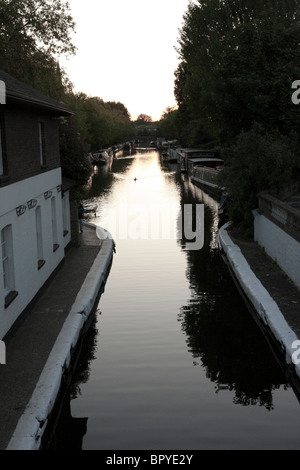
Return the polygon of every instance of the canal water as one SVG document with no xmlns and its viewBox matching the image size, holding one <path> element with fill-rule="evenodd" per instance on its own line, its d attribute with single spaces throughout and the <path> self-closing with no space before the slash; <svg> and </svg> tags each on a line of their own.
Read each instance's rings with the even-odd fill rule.
<svg viewBox="0 0 300 470">
<path fill-rule="evenodd" d="M 176 166 L 164 164 L 156 150 L 137 149 L 132 155 L 121 155 L 107 167 L 97 169 L 90 182 L 88 199 L 83 202 L 92 222 L 107 229 L 116 241 L 116 252 L 106 286 L 99 303 L 94 322 L 86 336 L 77 368 L 51 447 L 55 449 L 120 450 L 188 449 L 192 450 L 251 449 L 299 449 L 300 410 L 297 396 L 283 374 L 263 335 L 244 303 L 218 251 L 217 238 L 218 228 L 217 203 L 178 172 Z M 190 208 L 194 214 L 192 226 L 200 247 L 188 244 L 191 238 L 187 228 L 190 216 Z M 195 217 L 197 207 L 205 210 Z"/>
</svg>

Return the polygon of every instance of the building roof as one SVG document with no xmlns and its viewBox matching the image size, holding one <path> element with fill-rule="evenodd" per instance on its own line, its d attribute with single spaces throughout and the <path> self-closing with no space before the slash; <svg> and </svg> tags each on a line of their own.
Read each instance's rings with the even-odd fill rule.
<svg viewBox="0 0 300 470">
<path fill-rule="evenodd" d="M 62 191 L 64 192 L 69 190 L 75 186 L 76 184 L 77 183 L 73 180 L 69 178 L 67 178 L 63 176 L 62 179 Z"/>
<path fill-rule="evenodd" d="M 38 91 L 32 87 L 4 72 L 5 71 L 0 70 L 0 80 L 5 83 L 6 93 L 6 98 L 7 102 L 16 102 L 38 107 L 58 115 L 70 115 L 74 114 L 64 103 L 53 99 L 42 93 Z"/>
</svg>

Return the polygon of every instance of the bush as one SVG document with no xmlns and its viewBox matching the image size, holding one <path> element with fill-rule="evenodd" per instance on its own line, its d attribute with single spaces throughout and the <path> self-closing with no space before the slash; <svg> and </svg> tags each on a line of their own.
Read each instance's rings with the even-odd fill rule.
<svg viewBox="0 0 300 470">
<path fill-rule="evenodd" d="M 62 174 L 66 177 L 72 179 L 76 185 L 75 192 L 80 188 L 86 184 L 91 173 L 92 169 L 91 164 L 87 157 L 87 148 L 71 118 L 70 120 L 62 118 L 60 122 L 60 151 Z"/>
<path fill-rule="evenodd" d="M 260 191 L 267 190 L 274 195 L 278 194 L 284 188 L 293 181 L 294 176 L 300 167 L 299 160 L 299 156 L 297 152 L 297 136 L 292 135 L 288 138 L 282 136 L 277 133 L 264 133 L 263 129 L 258 125 L 254 125 L 252 130 L 243 133 L 238 136 L 234 144 L 227 148 L 223 153 L 225 164 L 220 183 L 225 186 L 232 197 L 232 201 L 229 210 L 229 218 L 234 226 L 241 229 L 249 235 L 253 229 L 253 220 L 252 211 L 258 207 L 258 200 L 257 195 Z"/>
</svg>

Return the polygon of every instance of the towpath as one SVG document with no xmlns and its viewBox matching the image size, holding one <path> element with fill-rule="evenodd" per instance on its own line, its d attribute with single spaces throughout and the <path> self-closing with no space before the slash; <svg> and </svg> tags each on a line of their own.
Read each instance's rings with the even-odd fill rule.
<svg viewBox="0 0 300 470">
<path fill-rule="evenodd" d="M 6 345 L 6 364 L 0 366 L 0 449 L 5 450 L 10 441 L 20 419 L 27 408 L 56 341 L 63 328 L 67 318 L 81 288 L 103 247 L 93 228 L 85 227 L 81 237 L 80 247 L 72 247 L 67 250 L 64 262 L 35 301 L 9 334 L 4 340 Z M 57 368 L 58 381 L 61 373 L 59 364 Z M 99 269 L 102 269 L 100 259 Z M 24 434 L 28 431 L 24 429 Z"/>
</svg>

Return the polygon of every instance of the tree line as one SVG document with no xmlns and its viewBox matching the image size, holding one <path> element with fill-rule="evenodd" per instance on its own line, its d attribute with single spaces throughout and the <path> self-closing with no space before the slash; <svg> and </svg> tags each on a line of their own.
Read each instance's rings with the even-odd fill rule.
<svg viewBox="0 0 300 470">
<path fill-rule="evenodd" d="M 245 228 L 252 226 L 252 209 L 257 208 L 257 192 L 267 189 L 275 194 L 299 177 L 299 135 L 297 125 L 300 108 L 291 101 L 292 83 L 300 79 L 299 42 L 299 0 L 194 0 L 189 3 L 179 34 L 177 49 L 179 64 L 174 75 L 174 92 L 177 104 L 176 108 L 167 108 L 157 126 L 159 134 L 169 139 L 178 139 L 183 146 L 217 147 L 225 161 L 221 184 L 227 187 L 232 196 L 231 219 L 235 224 Z M 91 172 L 84 156 L 88 153 L 135 137 L 136 129 L 125 106 L 118 102 L 105 102 L 99 97 L 92 97 L 73 91 L 73 86 L 65 72 L 60 68 L 57 56 L 77 53 L 72 41 L 75 24 L 71 15 L 69 3 L 63 0 L 0 0 L 0 68 L 51 97 L 64 102 L 75 112 L 74 117 L 60 120 L 61 160 L 64 174 L 83 185 Z M 138 121 L 148 121 L 147 115 L 140 115 Z"/>
<path fill-rule="evenodd" d="M 262 190 L 268 190 L 276 194 L 293 181 L 299 179 L 299 140 L 298 123 L 300 108 L 292 103 L 292 83 L 300 77 L 299 42 L 299 0 L 195 0 L 188 5 L 179 34 L 177 49 L 179 63 L 174 76 L 174 92 L 178 107 L 166 109 L 159 123 L 159 133 L 169 139 L 178 138 L 182 145 L 218 148 L 225 161 L 221 184 L 225 185 L 232 195 L 231 218 L 235 225 L 247 229 L 252 226 L 252 210 L 257 207 L 257 193 Z"/>
<path fill-rule="evenodd" d="M 60 0 L 0 0 L 0 68 L 6 72 L 26 83 L 45 94 L 66 104 L 76 114 L 69 118 L 61 118 L 60 125 L 61 164 L 64 175 L 73 179 L 81 186 L 86 182 L 90 174 L 89 164 L 86 158 L 87 153 L 135 138 L 135 129 L 128 111 L 124 104 L 119 102 L 105 102 L 99 97 L 92 97 L 82 93 L 74 93 L 73 86 L 65 71 L 61 69 L 57 57 L 63 54 L 67 56 L 77 53 L 72 41 L 72 34 L 75 30 L 75 24 L 70 13 L 70 7 L 68 2 Z"/>
</svg>

